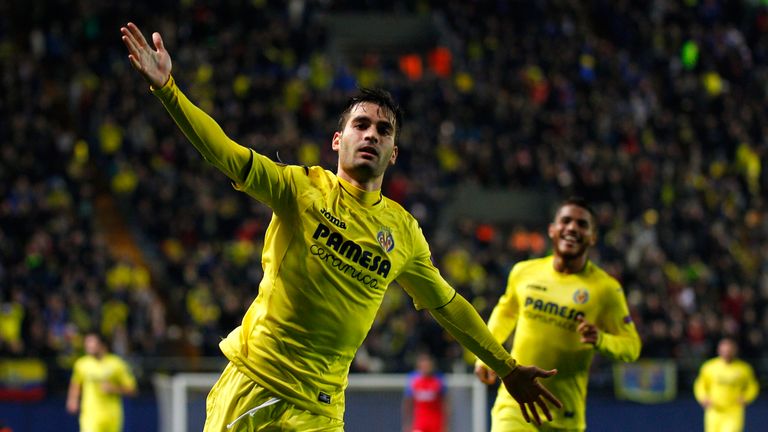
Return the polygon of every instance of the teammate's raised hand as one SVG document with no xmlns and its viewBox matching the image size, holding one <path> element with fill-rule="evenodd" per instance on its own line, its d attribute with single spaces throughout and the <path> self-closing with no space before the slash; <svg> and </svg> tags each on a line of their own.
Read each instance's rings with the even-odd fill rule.
<svg viewBox="0 0 768 432">
<path fill-rule="evenodd" d="M 547 400 L 557 408 L 562 408 L 562 403 L 547 389 L 537 380 L 540 378 L 546 378 L 554 375 L 558 372 L 555 369 L 547 371 L 534 366 L 526 366 L 518 365 L 514 370 L 506 376 L 502 378 L 502 382 L 512 397 L 519 403 L 524 419 L 528 422 L 534 421 L 535 424 L 540 425 L 542 424 L 541 418 L 538 412 L 539 408 L 549 421 L 553 419 L 546 402 Z"/>
<path fill-rule="evenodd" d="M 475 365 L 475 374 L 481 382 L 490 385 L 495 383 L 497 379 L 497 376 L 495 372 L 483 364 L 479 362 Z"/>
<path fill-rule="evenodd" d="M 161 36 L 158 32 L 153 33 L 152 37 L 155 48 L 150 47 L 140 30 L 135 24 L 129 22 L 125 27 L 121 27 L 122 39 L 129 52 L 129 59 L 134 68 L 140 72 L 145 79 L 153 88 L 160 88 L 167 82 L 170 76 L 172 65 L 170 56 L 165 49 Z"/>
</svg>

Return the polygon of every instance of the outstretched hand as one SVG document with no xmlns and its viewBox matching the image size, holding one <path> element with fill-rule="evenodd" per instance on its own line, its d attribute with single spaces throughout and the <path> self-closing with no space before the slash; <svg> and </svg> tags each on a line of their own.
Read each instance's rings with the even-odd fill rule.
<svg viewBox="0 0 768 432">
<path fill-rule="evenodd" d="M 125 27 L 121 27 L 122 39 L 129 52 L 128 58 L 135 69 L 140 72 L 146 81 L 154 88 L 161 88 L 168 80 L 170 76 L 172 67 L 171 59 L 169 54 L 165 49 L 161 35 L 157 32 L 153 33 L 152 37 L 155 48 L 150 47 L 138 27 L 130 21 Z"/>
<path fill-rule="evenodd" d="M 534 366 L 526 366 L 518 365 L 513 371 L 506 376 L 502 378 L 502 382 L 512 397 L 519 403 L 524 419 L 530 423 L 532 418 L 537 425 L 541 425 L 541 418 L 537 409 L 537 405 L 549 421 L 553 419 L 545 400 L 547 400 L 557 408 L 562 408 L 562 404 L 552 393 L 539 383 L 538 378 L 545 378 L 553 376 L 557 373 L 556 369 L 546 371 Z"/>
</svg>

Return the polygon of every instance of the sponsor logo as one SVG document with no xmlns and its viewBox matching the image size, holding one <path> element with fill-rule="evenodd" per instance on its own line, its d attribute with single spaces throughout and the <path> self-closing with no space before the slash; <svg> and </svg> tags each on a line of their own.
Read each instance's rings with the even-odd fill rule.
<svg viewBox="0 0 768 432">
<path fill-rule="evenodd" d="M 391 270 L 391 262 L 383 257 L 363 248 L 354 241 L 346 239 L 339 233 L 330 231 L 330 228 L 322 223 L 319 223 L 313 235 L 314 240 L 325 240 L 325 248 L 312 245 L 310 252 L 326 260 L 330 258 L 340 270 L 342 265 L 348 266 L 342 271 L 346 272 L 349 265 L 340 262 L 339 258 L 332 256 L 329 252 L 332 248 L 339 256 L 343 256 L 367 270 L 374 272 L 378 275 L 386 278 Z M 339 260 L 339 265 L 336 264 L 336 260 Z"/>
<path fill-rule="evenodd" d="M 632 323 L 633 320 L 632 319 L 630 315 L 628 315 L 623 318 L 623 322 L 626 324 Z"/>
<path fill-rule="evenodd" d="M 327 220 L 336 226 L 342 229 L 346 229 L 347 227 L 346 223 L 335 216 L 327 210 L 325 208 L 321 208 L 319 211 Z"/>
<path fill-rule="evenodd" d="M 560 317 L 569 320 L 577 321 L 579 318 L 583 318 L 585 316 L 584 312 L 578 310 L 567 306 L 562 306 L 554 302 L 546 302 L 540 299 L 536 299 L 530 296 L 525 298 L 524 308 L 531 310 L 540 311 L 546 314 Z"/>
<path fill-rule="evenodd" d="M 584 304 L 588 302 L 589 300 L 589 294 L 587 290 L 583 288 L 580 288 L 575 291 L 573 295 L 573 301 L 578 304 Z"/>
<path fill-rule="evenodd" d="M 573 418 L 575 416 L 575 412 L 573 411 L 564 411 L 564 417 L 567 418 Z"/>
<path fill-rule="evenodd" d="M 528 289 L 546 292 L 547 290 L 548 289 L 544 286 L 535 284 L 529 284 L 525 287 Z"/>
<path fill-rule="evenodd" d="M 382 227 L 380 231 L 379 231 L 377 235 L 377 239 L 383 250 L 388 253 L 392 251 L 395 246 L 395 242 L 390 229 L 386 227 Z"/>
</svg>

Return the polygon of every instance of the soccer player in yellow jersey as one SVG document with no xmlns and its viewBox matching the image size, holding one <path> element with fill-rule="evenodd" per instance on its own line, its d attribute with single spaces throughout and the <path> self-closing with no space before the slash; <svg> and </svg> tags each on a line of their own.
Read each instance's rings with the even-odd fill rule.
<svg viewBox="0 0 768 432">
<path fill-rule="evenodd" d="M 745 413 L 745 407 L 757 397 L 759 390 L 759 386 L 752 368 L 749 364 L 737 358 L 738 347 L 734 339 L 726 338 L 720 341 L 717 348 L 718 356 L 705 362 L 702 366 L 699 374 L 694 383 L 694 393 L 697 400 L 703 407 L 705 411 L 705 432 L 738 432 L 743 430 Z"/>
<path fill-rule="evenodd" d="M 86 354 L 75 362 L 66 402 L 67 411 L 73 414 L 80 412 L 79 420 L 81 432 L 122 432 L 123 420 L 122 395 L 132 396 L 136 394 L 136 382 L 128 366 L 119 356 L 109 353 L 102 337 L 98 333 L 92 332 L 85 335 L 84 342 Z"/>
<path fill-rule="evenodd" d="M 385 169 L 396 161 L 398 150 L 396 143 L 402 124 L 401 112 L 387 92 L 366 90 L 350 101 L 339 120 L 339 127 L 332 137 L 331 148 L 339 154 L 336 174 L 322 168 L 279 164 L 229 139 L 216 122 L 186 98 L 171 76 L 171 60 L 158 33 L 152 34 L 155 47 L 150 47 L 134 23 L 120 29 L 133 66 L 141 73 L 182 131 L 204 158 L 228 176 L 238 189 L 271 207 L 274 215 L 266 233 L 262 259 L 264 274 L 257 296 L 238 327 L 219 345 L 230 362 L 208 396 L 205 431 L 241 430 L 324 431 L 343 431 L 344 394 L 350 363 L 369 330 L 388 286 L 396 280 L 413 299 L 417 308 L 427 308 L 442 326 L 500 375 L 512 395 L 523 405 L 526 418 L 540 423 L 540 411 L 548 418 L 552 417 L 546 402 L 559 406 L 559 401 L 536 379 L 557 373 L 518 364 L 492 336 L 472 306 L 449 286 L 431 262 L 429 248 L 416 220 L 397 204 L 380 193 Z"/>
<path fill-rule="evenodd" d="M 580 431 L 586 428 L 585 413 L 588 373 L 595 350 L 609 357 L 625 361 L 635 361 L 640 354 L 641 342 L 630 317 L 624 294 L 619 283 L 588 259 L 588 250 L 595 244 L 597 237 L 593 212 L 585 201 L 572 197 L 561 204 L 548 228 L 548 234 L 553 243 L 553 256 L 520 262 L 514 266 L 510 273 L 506 290 L 491 314 L 488 325 L 496 340 L 504 342 L 515 329 L 511 355 L 519 361 L 557 369 L 559 373 L 546 383 L 563 403 L 563 409 L 554 413 L 554 420 L 538 428 L 524 421 L 517 403 L 504 388 L 500 388 L 492 413 L 492 432 L 503 432 L 545 430 L 560 431 Z M 479 359 L 474 370 L 482 382 L 492 384 L 497 376 Z"/>
</svg>

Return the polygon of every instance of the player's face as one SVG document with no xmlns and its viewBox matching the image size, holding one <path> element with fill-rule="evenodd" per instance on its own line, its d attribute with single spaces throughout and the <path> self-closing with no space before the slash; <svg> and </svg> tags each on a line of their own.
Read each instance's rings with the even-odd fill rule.
<svg viewBox="0 0 768 432">
<path fill-rule="evenodd" d="M 361 183 L 383 176 L 387 167 L 395 162 L 397 155 L 397 148 L 394 143 L 395 137 L 395 126 L 393 116 L 377 105 L 369 102 L 362 102 L 353 107 L 349 114 L 343 131 L 335 134 L 333 138 L 332 148 L 339 153 L 339 170 L 345 172 Z"/>
<path fill-rule="evenodd" d="M 431 357 L 424 355 L 420 355 L 417 359 L 417 363 L 416 367 L 419 372 L 425 375 L 431 375 L 434 371 L 434 362 Z"/>
<path fill-rule="evenodd" d="M 93 335 L 87 335 L 84 340 L 84 347 L 86 354 L 91 355 L 96 355 L 101 353 L 101 342 L 99 338 Z"/>
<path fill-rule="evenodd" d="M 548 233 L 553 242 L 555 254 L 565 258 L 576 258 L 584 255 L 590 247 L 594 245 L 596 241 L 596 233 L 593 225 L 593 221 L 589 211 L 581 207 L 574 205 L 564 205 L 557 213 L 555 219 L 549 226 Z"/>
<path fill-rule="evenodd" d="M 718 355 L 723 359 L 728 362 L 732 361 L 736 356 L 737 352 L 737 348 L 735 344 L 731 341 L 726 339 L 721 341 L 718 345 Z"/>
</svg>

